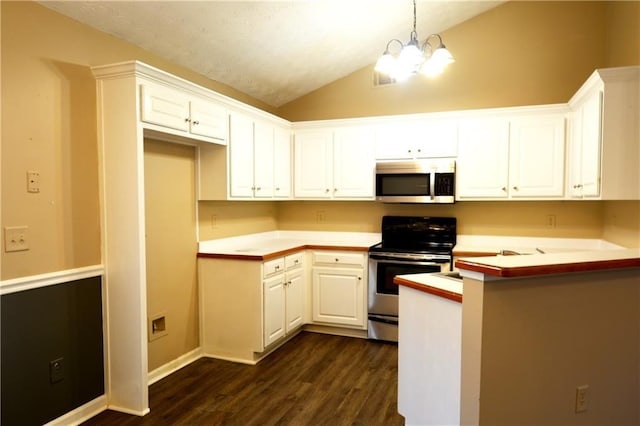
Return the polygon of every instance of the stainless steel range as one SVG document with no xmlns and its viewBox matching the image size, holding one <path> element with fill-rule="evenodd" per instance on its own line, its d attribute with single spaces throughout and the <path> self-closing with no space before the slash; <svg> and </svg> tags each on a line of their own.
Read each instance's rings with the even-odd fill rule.
<svg viewBox="0 0 640 426">
<path fill-rule="evenodd" d="M 372 339 L 398 342 L 398 286 L 392 282 L 395 275 L 422 273 L 443 272 L 451 270 L 452 262 L 452 250 L 456 243 L 456 218 L 446 217 L 383 216 L 381 230 L 383 241 L 369 249 L 368 315 L 368 337 Z"/>
</svg>

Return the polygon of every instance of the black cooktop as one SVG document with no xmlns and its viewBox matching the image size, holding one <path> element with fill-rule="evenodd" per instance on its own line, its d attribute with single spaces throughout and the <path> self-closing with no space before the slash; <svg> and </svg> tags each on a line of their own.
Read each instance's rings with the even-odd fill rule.
<svg viewBox="0 0 640 426">
<path fill-rule="evenodd" d="M 404 216 L 383 216 L 381 228 L 382 242 L 372 247 L 369 251 L 381 251 L 405 253 L 424 253 L 451 254 L 452 250 L 456 243 L 456 218 L 448 217 Z"/>
</svg>

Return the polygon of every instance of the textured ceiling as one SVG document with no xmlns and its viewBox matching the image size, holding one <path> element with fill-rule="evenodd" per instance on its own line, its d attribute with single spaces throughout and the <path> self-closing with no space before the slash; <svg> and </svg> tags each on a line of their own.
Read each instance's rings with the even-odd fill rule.
<svg viewBox="0 0 640 426">
<path fill-rule="evenodd" d="M 375 62 L 390 39 L 397 38 L 404 42 L 408 41 L 413 22 L 413 6 L 411 0 L 312 0 L 280 1 L 41 1 L 42 5 L 137 46 L 277 107 Z M 417 32 L 421 42 L 430 34 L 442 31 L 498 5 L 502 1 L 435 1 L 417 0 Z M 456 46 L 446 45 L 454 55 Z"/>
</svg>

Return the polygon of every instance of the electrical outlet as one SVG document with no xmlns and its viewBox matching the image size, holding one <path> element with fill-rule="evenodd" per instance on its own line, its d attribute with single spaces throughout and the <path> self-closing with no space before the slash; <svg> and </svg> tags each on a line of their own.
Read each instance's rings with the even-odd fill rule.
<svg viewBox="0 0 640 426">
<path fill-rule="evenodd" d="M 28 171 L 27 174 L 27 192 L 34 193 L 39 193 L 40 191 L 40 173 L 36 171 Z"/>
<path fill-rule="evenodd" d="M 588 410 L 589 402 L 589 385 L 583 385 L 576 388 L 575 412 L 577 413 L 584 412 Z"/>
<path fill-rule="evenodd" d="M 211 229 L 217 229 L 217 216 L 216 214 L 212 214 L 211 217 Z"/>
<path fill-rule="evenodd" d="M 326 219 L 326 212 L 323 210 L 318 210 L 316 215 L 316 219 L 317 223 L 321 223 L 325 221 Z"/>
<path fill-rule="evenodd" d="M 29 250 L 28 239 L 28 226 L 17 226 L 15 227 L 5 227 L 5 252 L 9 252 Z"/>
<path fill-rule="evenodd" d="M 556 216 L 552 214 L 550 214 L 545 216 L 545 221 L 546 227 L 551 228 L 555 228 L 556 226 Z"/>
<path fill-rule="evenodd" d="M 50 383 L 55 383 L 64 380 L 64 358 L 60 358 L 56 359 L 49 362 Z"/>
</svg>

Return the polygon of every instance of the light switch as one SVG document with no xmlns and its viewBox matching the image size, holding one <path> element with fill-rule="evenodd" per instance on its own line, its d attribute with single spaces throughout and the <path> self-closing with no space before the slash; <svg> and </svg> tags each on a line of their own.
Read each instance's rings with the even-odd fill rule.
<svg viewBox="0 0 640 426">
<path fill-rule="evenodd" d="M 28 226 L 17 226 L 15 227 L 5 227 L 5 252 L 22 251 L 29 250 L 28 241 Z"/>
</svg>

